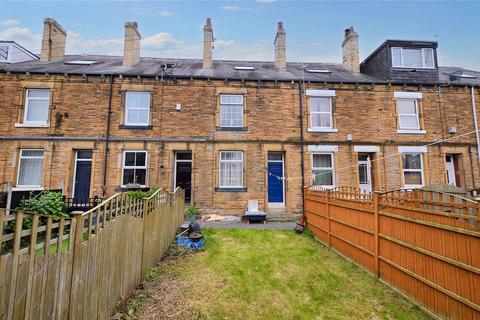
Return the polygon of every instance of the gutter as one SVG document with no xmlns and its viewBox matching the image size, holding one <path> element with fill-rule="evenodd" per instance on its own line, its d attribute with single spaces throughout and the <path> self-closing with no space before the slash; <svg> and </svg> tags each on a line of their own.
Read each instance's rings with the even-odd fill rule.
<svg viewBox="0 0 480 320">
<path fill-rule="evenodd" d="M 477 118 L 476 110 L 475 105 L 475 99 L 474 86 L 471 86 L 471 94 L 472 108 L 474 124 L 475 129 L 476 133 L 477 153 L 477 158 L 479 166 L 480 169 L 480 141 L 478 125 Z"/>
<path fill-rule="evenodd" d="M 110 129 L 112 103 L 113 85 L 113 75 L 110 75 L 109 99 L 108 105 L 107 124 L 107 125 L 105 137 L 105 148 L 104 157 L 103 178 L 103 196 L 105 196 L 106 192 L 107 171 L 109 147 Z"/>
</svg>

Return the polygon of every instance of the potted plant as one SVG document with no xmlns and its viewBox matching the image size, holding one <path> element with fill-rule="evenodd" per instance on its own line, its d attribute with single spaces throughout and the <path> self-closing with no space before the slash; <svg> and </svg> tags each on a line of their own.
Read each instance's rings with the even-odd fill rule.
<svg viewBox="0 0 480 320">
<path fill-rule="evenodd" d="M 185 214 L 187 222 L 188 221 L 194 221 L 198 212 L 198 207 L 197 209 L 196 205 L 193 204 L 189 206 L 188 207 Z"/>
</svg>

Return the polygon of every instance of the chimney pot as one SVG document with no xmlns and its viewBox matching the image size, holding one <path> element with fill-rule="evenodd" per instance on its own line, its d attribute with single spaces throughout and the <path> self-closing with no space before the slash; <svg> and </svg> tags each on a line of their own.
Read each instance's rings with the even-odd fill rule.
<svg viewBox="0 0 480 320">
<path fill-rule="evenodd" d="M 46 18 L 44 21 L 44 26 L 42 39 L 41 56 L 40 61 L 55 61 L 64 60 L 65 52 L 65 45 L 67 33 L 61 26 L 57 21 L 51 18 Z"/>
<path fill-rule="evenodd" d="M 360 72 L 359 49 L 359 36 L 357 32 L 356 33 L 354 29 L 351 25 L 351 27 L 345 29 L 345 35 L 344 39 L 342 43 L 342 62 L 345 67 L 350 70 L 354 72 Z"/>
<path fill-rule="evenodd" d="M 286 68 L 286 32 L 284 28 L 283 27 L 283 22 L 278 22 L 277 31 L 274 43 L 275 68 L 284 69 Z"/>
<path fill-rule="evenodd" d="M 203 29 L 204 31 L 203 52 L 203 69 L 207 70 L 211 70 L 213 67 L 213 42 L 214 42 L 212 25 L 211 23 L 211 19 L 207 17 L 206 23 Z"/>
</svg>

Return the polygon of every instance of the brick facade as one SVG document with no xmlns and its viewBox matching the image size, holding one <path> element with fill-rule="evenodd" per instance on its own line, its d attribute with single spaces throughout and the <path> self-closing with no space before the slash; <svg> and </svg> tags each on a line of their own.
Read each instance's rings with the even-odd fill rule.
<svg viewBox="0 0 480 320">
<path fill-rule="evenodd" d="M 312 184 L 312 154 L 308 145 L 337 146 L 334 156 L 336 186 L 359 186 L 356 146 L 378 146 L 379 151 L 372 155 L 373 159 L 387 157 L 373 163 L 374 189 L 385 191 L 404 187 L 401 160 L 397 146 L 420 146 L 474 131 L 469 87 L 408 86 L 389 84 L 305 83 L 302 93 L 303 114 L 300 113 L 300 83 L 265 81 L 234 81 L 180 79 L 163 81 L 152 78 L 126 77 L 113 77 L 107 164 L 106 184 L 103 183 L 110 85 L 108 77 L 95 76 L 37 75 L 0 73 L 0 122 L 0 181 L 5 189 L 5 183 L 17 181 L 19 150 L 23 148 L 39 148 L 45 150 L 41 185 L 46 189 L 55 189 L 64 186 L 66 195 L 71 196 L 75 161 L 75 150 L 93 150 L 90 195 L 110 195 L 120 190 L 124 150 L 148 150 L 147 185 L 173 189 L 174 157 L 175 151 L 192 150 L 192 199 L 199 207 L 217 210 L 221 213 L 241 213 L 249 199 L 258 199 L 260 209 L 268 211 L 268 176 L 266 170 L 269 151 L 283 152 L 285 171 L 285 212 L 302 211 L 301 151 L 300 116 L 303 120 L 304 144 L 305 186 Z M 445 154 L 458 154 L 460 185 L 467 189 L 479 188 L 480 184 L 480 171 L 474 133 L 430 147 L 423 157 L 425 184 L 446 183 Z M 420 120 L 425 134 L 398 134 L 395 95 L 396 91 L 422 93 Z M 335 90 L 333 121 L 337 132 L 310 132 L 310 102 L 305 90 Z M 49 125 L 41 128 L 22 127 L 25 93 L 27 88 L 49 88 L 51 93 Z M 246 189 L 239 192 L 219 191 L 219 151 L 244 151 L 243 184 Z M 124 128 L 125 111 L 124 102 L 126 91 L 151 91 L 150 126 L 146 129 Z M 224 93 L 242 94 L 244 98 L 244 131 L 219 130 L 219 96 Z M 476 87 L 475 95 L 479 111 L 480 92 Z M 448 133 L 449 126 L 456 126 L 457 134 Z M 176 104 L 181 104 L 181 110 L 176 109 Z"/>
</svg>

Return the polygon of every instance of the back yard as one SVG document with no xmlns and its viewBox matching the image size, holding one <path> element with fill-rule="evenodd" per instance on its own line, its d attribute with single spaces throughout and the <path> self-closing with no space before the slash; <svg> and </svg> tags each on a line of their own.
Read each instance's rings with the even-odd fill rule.
<svg viewBox="0 0 480 320">
<path fill-rule="evenodd" d="M 375 280 L 361 269 L 332 252 L 307 235 L 297 235 L 290 231 L 230 229 L 205 229 L 207 248 L 202 252 L 191 254 L 173 246 L 158 267 L 151 269 L 142 287 L 121 309 L 135 318 L 144 319 L 412 319 L 429 319 L 427 315 L 417 307 L 389 288 Z"/>
</svg>

